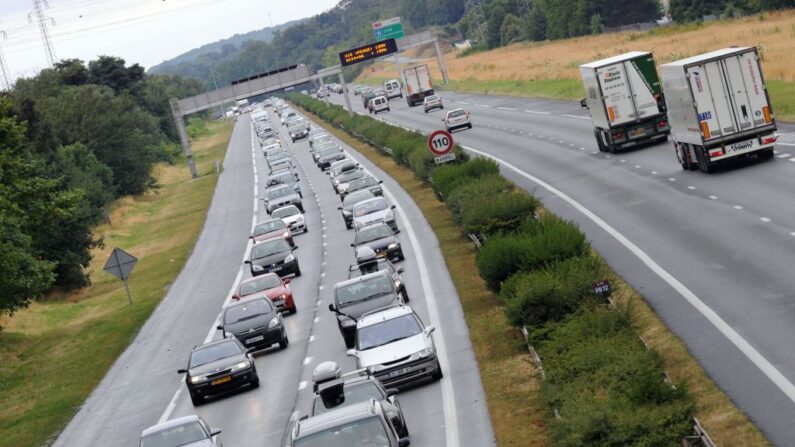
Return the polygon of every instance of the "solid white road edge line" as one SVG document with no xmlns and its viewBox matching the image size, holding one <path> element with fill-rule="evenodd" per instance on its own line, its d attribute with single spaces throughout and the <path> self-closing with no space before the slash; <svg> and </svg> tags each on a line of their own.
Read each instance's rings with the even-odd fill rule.
<svg viewBox="0 0 795 447">
<path fill-rule="evenodd" d="M 622 234 L 587 208 L 566 194 L 540 179 L 525 172 L 514 165 L 482 151 L 466 146 L 461 146 L 466 150 L 491 159 L 542 187 L 567 203 L 580 212 L 614 238 L 638 258 L 653 272 L 675 290 L 706 318 L 736 347 L 791 400 L 795 403 L 795 386 L 785 376 L 715 312 L 683 284 L 658 264 L 647 254 Z"/>
</svg>

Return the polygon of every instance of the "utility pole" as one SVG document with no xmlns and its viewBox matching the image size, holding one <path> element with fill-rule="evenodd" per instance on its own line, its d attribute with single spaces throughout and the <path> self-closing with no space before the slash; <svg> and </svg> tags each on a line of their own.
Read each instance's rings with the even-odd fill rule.
<svg viewBox="0 0 795 447">
<path fill-rule="evenodd" d="M 469 28 L 471 35 L 476 38 L 478 43 L 481 44 L 485 42 L 485 17 L 480 0 L 467 0 L 466 7 Z"/>
<path fill-rule="evenodd" d="M 0 91 L 11 90 L 12 85 L 8 67 L 1 48 L 0 49 L 0 79 L 3 83 L 0 83 Z M 0 30 L 0 35 L 3 39 L 7 39 L 7 35 L 5 31 Z"/>
<path fill-rule="evenodd" d="M 520 18 L 529 14 L 531 10 L 531 0 L 516 0 L 517 11 L 518 11 Z"/>
<path fill-rule="evenodd" d="M 44 9 L 48 9 L 49 7 L 47 0 L 33 0 L 33 11 L 29 13 L 28 18 L 29 22 L 33 24 L 34 16 L 39 26 L 39 27 L 49 66 L 52 68 L 58 60 L 55 54 L 54 48 L 49 35 L 48 22 L 50 22 L 54 27 L 55 21 L 53 18 L 49 17 L 44 14 Z"/>
</svg>

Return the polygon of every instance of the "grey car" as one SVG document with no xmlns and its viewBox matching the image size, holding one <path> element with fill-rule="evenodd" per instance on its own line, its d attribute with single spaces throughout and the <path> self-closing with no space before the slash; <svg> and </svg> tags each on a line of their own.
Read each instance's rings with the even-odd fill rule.
<svg viewBox="0 0 795 447">
<path fill-rule="evenodd" d="M 273 210 L 290 205 L 295 205 L 302 213 L 304 210 L 301 197 L 291 185 L 277 185 L 267 189 L 264 201 L 266 206 L 266 210 L 269 215 Z"/>
<path fill-rule="evenodd" d="M 400 242 L 397 237 L 398 231 L 394 231 L 387 223 L 380 222 L 357 229 L 354 240 L 351 246 L 354 247 L 354 252 L 360 247 L 369 247 L 374 251 L 377 257 L 385 257 L 391 260 L 401 261 L 405 259 Z"/>
<path fill-rule="evenodd" d="M 293 143 L 300 139 L 306 138 L 308 135 L 310 130 L 310 126 L 308 122 L 304 121 L 300 121 L 289 126 L 289 133 Z"/>
<path fill-rule="evenodd" d="M 240 388 L 242 386 L 248 385 L 252 388 L 258 388 L 260 383 L 255 364 L 241 343 L 232 337 L 208 342 L 192 349 L 187 368 L 176 371 L 185 375 L 185 382 L 193 405 L 201 405 L 208 396 L 213 396 Z"/>
<path fill-rule="evenodd" d="M 342 173 L 333 179 L 333 183 L 336 191 L 338 195 L 342 196 L 346 194 L 351 182 L 358 179 L 365 177 L 366 176 L 365 171 L 358 169 Z"/>
<path fill-rule="evenodd" d="M 366 177 L 352 181 L 349 186 L 346 192 L 343 196 L 359 191 L 364 190 L 368 190 L 376 196 L 382 196 L 383 194 L 382 186 L 381 186 L 383 182 L 376 179 L 370 176 L 366 176 Z"/>
<path fill-rule="evenodd" d="M 288 170 L 277 172 L 267 178 L 266 185 L 267 187 L 271 187 L 282 184 L 289 185 L 293 187 L 296 193 L 302 198 L 302 192 L 297 174 L 293 173 Z"/>
<path fill-rule="evenodd" d="M 223 447 L 217 436 L 221 434 L 221 429 L 210 428 L 206 422 L 201 418 L 195 415 L 191 415 L 173 419 L 167 421 L 148 428 L 142 431 L 139 446 L 142 447 Z"/>
<path fill-rule="evenodd" d="M 397 208 L 394 205 L 390 206 L 384 197 L 376 197 L 376 198 L 357 203 L 353 209 L 353 226 L 357 229 L 368 225 L 380 222 L 386 222 L 395 232 L 398 229 L 394 210 Z"/>
<path fill-rule="evenodd" d="M 340 150 L 319 157 L 318 162 L 318 166 L 322 171 L 326 171 L 332 163 L 346 159 L 347 157 L 344 151 Z"/>
<path fill-rule="evenodd" d="M 369 401 L 347 406 L 313 417 L 299 419 L 293 427 L 291 434 L 290 447 L 357 447 L 361 446 L 394 447 L 405 447 L 410 445 L 410 439 L 400 437 L 390 422 L 387 413 L 378 400 L 370 399 Z"/>
<path fill-rule="evenodd" d="M 441 97 L 437 95 L 431 95 L 424 98 L 423 107 L 424 105 L 424 112 L 427 113 L 432 110 L 439 109 L 444 109 Z"/>
<path fill-rule="evenodd" d="M 342 206 L 338 208 L 341 212 L 346 228 L 350 230 L 353 226 L 353 208 L 357 203 L 374 198 L 374 194 L 368 190 L 361 190 L 348 194 L 343 200 Z"/>
</svg>

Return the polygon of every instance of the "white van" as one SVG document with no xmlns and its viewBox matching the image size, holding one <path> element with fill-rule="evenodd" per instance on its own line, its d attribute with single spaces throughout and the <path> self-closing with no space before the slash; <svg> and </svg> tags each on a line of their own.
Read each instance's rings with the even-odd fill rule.
<svg viewBox="0 0 795 447">
<path fill-rule="evenodd" d="M 370 112 L 374 114 L 378 114 L 380 112 L 386 111 L 390 111 L 389 103 L 387 97 L 383 96 L 379 96 L 372 99 L 371 104 Z"/>
<path fill-rule="evenodd" d="M 384 84 L 384 88 L 386 92 L 387 99 L 391 99 L 397 97 L 403 98 L 400 82 L 396 79 L 392 79 L 385 82 Z"/>
</svg>

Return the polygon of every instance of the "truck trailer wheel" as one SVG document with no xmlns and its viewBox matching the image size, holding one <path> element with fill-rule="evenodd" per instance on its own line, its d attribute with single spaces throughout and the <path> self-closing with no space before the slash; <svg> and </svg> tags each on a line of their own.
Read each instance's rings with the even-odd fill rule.
<svg viewBox="0 0 795 447">
<path fill-rule="evenodd" d="M 603 141 L 601 131 L 597 129 L 594 129 L 594 135 L 597 143 L 598 149 L 601 152 L 607 152 L 607 149 Z"/>
<path fill-rule="evenodd" d="M 700 148 L 695 148 L 696 155 L 698 168 L 701 172 L 706 173 L 711 173 L 714 169 L 714 164 L 709 161 L 706 151 L 703 147 L 698 147 Z"/>
</svg>

